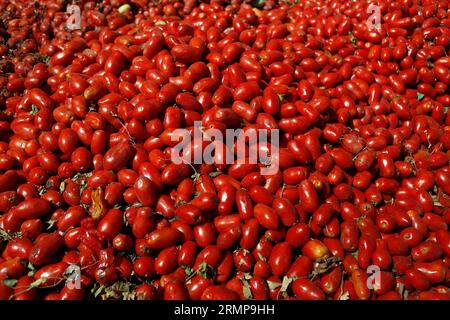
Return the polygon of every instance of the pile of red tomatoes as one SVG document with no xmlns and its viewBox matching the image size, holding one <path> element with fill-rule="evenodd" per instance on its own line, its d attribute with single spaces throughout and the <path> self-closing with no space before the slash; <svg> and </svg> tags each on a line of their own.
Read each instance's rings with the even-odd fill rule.
<svg viewBox="0 0 450 320">
<path fill-rule="evenodd" d="M 445 0 L 377 0 L 375 11 L 368 11 L 369 2 L 340 0 L 232 1 L 125 0 L 79 1 L 80 17 L 68 15 L 65 0 L 22 1 L 0 0 L 0 299 L 20 300 L 121 299 L 139 300 L 174 299 L 328 299 L 351 300 L 450 299 L 450 112 L 450 3 Z M 195 121 L 202 121 L 202 128 L 280 131 L 279 171 L 263 176 L 259 170 L 268 163 L 173 164 L 170 157 L 176 128 L 192 129 Z M 70 30 L 67 19 L 79 19 L 79 29 Z M 374 30 L 368 20 L 381 23 Z"/>
</svg>

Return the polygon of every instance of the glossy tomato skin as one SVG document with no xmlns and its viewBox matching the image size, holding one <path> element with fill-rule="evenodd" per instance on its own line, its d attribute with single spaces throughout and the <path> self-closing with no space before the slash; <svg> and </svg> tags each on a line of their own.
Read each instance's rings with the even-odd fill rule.
<svg viewBox="0 0 450 320">
<path fill-rule="evenodd" d="M 49 264 L 39 269 L 34 275 L 34 280 L 43 279 L 44 279 L 40 285 L 40 287 L 44 287 L 50 285 L 55 285 L 66 270 L 68 266 L 68 264 L 64 262 L 58 262 L 53 264 Z"/>
<path fill-rule="evenodd" d="M 155 262 L 153 258 L 151 257 L 138 257 L 134 262 L 133 267 L 134 271 L 138 276 L 145 277 L 150 277 L 154 274 L 155 270 Z"/>
<path fill-rule="evenodd" d="M 199 222 L 201 222 L 202 218 L 202 214 L 201 210 L 193 205 L 189 204 L 183 204 L 177 208 L 175 214 L 178 219 L 188 224 L 193 225 Z"/>
<path fill-rule="evenodd" d="M 413 263 L 414 268 L 418 270 L 419 272 L 423 273 L 430 283 L 438 283 L 444 280 L 446 272 L 445 271 L 445 266 L 442 260 L 436 260 L 432 262 L 417 262 Z"/>
<path fill-rule="evenodd" d="M 156 291 L 154 287 L 145 283 L 140 285 L 136 288 L 137 301 L 138 300 L 156 300 Z"/>
<path fill-rule="evenodd" d="M 239 296 L 233 291 L 229 289 L 224 286 L 211 286 L 207 288 L 206 288 L 201 297 L 202 300 L 239 300 Z"/>
<path fill-rule="evenodd" d="M 39 266 L 44 264 L 52 260 L 53 256 L 58 250 L 61 246 L 63 242 L 63 236 L 58 232 L 52 232 L 54 233 L 42 234 L 36 239 L 34 244 L 31 250 L 29 255 L 28 260 L 35 265 Z"/>
<path fill-rule="evenodd" d="M 0 274 L 3 279 L 9 278 L 7 277 L 14 278 L 19 277 L 25 274 L 26 269 L 22 262 L 24 260 L 19 257 L 17 257 L 12 259 L 3 261 L 0 265 Z"/>
<path fill-rule="evenodd" d="M 436 236 L 437 242 L 444 252 L 446 256 L 449 256 L 450 250 L 450 236 L 448 230 L 447 232 L 444 230 L 439 230 L 436 232 Z"/>
<path fill-rule="evenodd" d="M 203 211 L 211 211 L 216 209 L 218 204 L 218 200 L 216 195 L 212 193 L 203 193 L 194 199 L 193 199 L 191 203 L 196 207 Z"/>
<path fill-rule="evenodd" d="M 302 207 L 308 212 L 313 212 L 318 209 L 319 205 L 319 200 L 318 195 L 311 181 L 307 180 L 305 180 L 300 183 L 299 188 L 299 196 L 301 203 Z"/>
<path fill-rule="evenodd" d="M 83 287 L 79 288 L 74 288 L 68 287 L 67 285 L 65 286 L 64 286 L 60 293 L 60 300 L 83 300 L 83 299 L 85 295 L 85 290 Z"/>
<path fill-rule="evenodd" d="M 254 278 L 250 279 L 249 284 L 251 289 L 252 295 L 255 300 L 268 300 L 269 296 L 269 288 L 267 284 L 264 280 L 264 279 L 257 277 L 252 277 Z"/>
<path fill-rule="evenodd" d="M 358 263 L 361 269 L 367 269 L 371 262 L 372 257 L 374 250 L 375 252 L 376 243 L 374 238 L 368 235 L 364 234 L 362 234 L 358 242 Z"/>
<path fill-rule="evenodd" d="M 210 222 L 208 222 L 203 224 L 197 225 L 194 228 L 194 237 L 198 245 L 203 248 L 214 244 L 216 240 L 216 234 L 214 226 L 214 224 Z"/>
<path fill-rule="evenodd" d="M 189 300 L 189 294 L 185 286 L 179 281 L 172 281 L 167 284 L 164 288 L 164 300 Z"/>
<path fill-rule="evenodd" d="M 64 216 L 59 219 L 57 225 L 59 230 L 64 231 L 65 231 L 70 228 L 77 227 L 80 223 L 82 219 L 86 216 L 86 213 L 84 209 L 80 206 L 75 206 L 69 208 L 64 215 Z"/>
<path fill-rule="evenodd" d="M 287 227 L 294 225 L 297 221 L 298 217 L 296 210 L 293 204 L 287 199 L 280 198 L 276 198 L 273 203 L 272 206 L 273 208 L 280 218 L 282 224 Z"/>
<path fill-rule="evenodd" d="M 302 253 L 306 256 L 314 260 L 320 259 L 328 253 L 328 249 L 320 240 L 312 239 L 314 240 L 309 240 L 302 248 Z"/>
<path fill-rule="evenodd" d="M 154 249 L 163 249 L 172 245 L 176 243 L 181 237 L 182 233 L 176 229 L 172 227 L 166 227 L 154 231 L 150 233 L 146 236 L 148 247 Z"/>
<path fill-rule="evenodd" d="M 196 275 L 191 279 L 187 285 L 187 288 L 191 299 L 194 300 L 200 300 L 202 296 L 202 295 L 206 289 L 207 288 L 213 284 L 213 280 L 205 278 L 199 275 Z"/>
<path fill-rule="evenodd" d="M 50 211 L 50 204 L 46 200 L 38 198 L 31 198 L 33 199 L 26 200 L 22 202 L 14 208 L 14 214 L 23 219 L 31 219 L 38 218 L 46 214 Z"/>
<path fill-rule="evenodd" d="M 303 223 L 299 223 L 295 225 L 288 229 L 286 236 L 286 242 L 290 243 L 291 246 L 295 248 L 300 247 L 307 243 L 310 237 L 310 230 L 309 226 Z"/>
<path fill-rule="evenodd" d="M 233 186 L 229 184 L 225 184 L 220 190 L 219 188 L 218 197 L 219 201 L 218 206 L 218 210 L 219 214 L 225 215 L 231 213 L 232 210 L 234 206 L 236 194 L 236 190 Z"/>
<path fill-rule="evenodd" d="M 140 202 L 144 206 L 152 206 L 156 203 L 157 199 L 157 197 L 155 193 L 155 187 L 152 181 L 148 178 L 144 176 L 140 176 L 134 183 L 134 189 L 137 197 Z"/>
<path fill-rule="evenodd" d="M 234 247 L 241 237 L 242 235 L 242 229 L 239 225 L 235 227 L 231 227 L 217 236 L 216 245 L 220 247 L 221 249 L 226 250 L 230 249 L 230 248 Z"/>
<path fill-rule="evenodd" d="M 292 284 L 292 290 L 293 290 L 296 297 L 301 300 L 321 300 L 325 299 L 325 296 L 321 289 L 318 287 L 311 281 L 307 279 L 297 279 L 299 280 L 295 280 Z"/>
<path fill-rule="evenodd" d="M 429 241 L 425 241 L 411 249 L 411 255 L 414 261 L 421 262 L 430 262 L 440 258 L 443 253 L 443 251 L 439 245 L 437 243 Z"/>
<path fill-rule="evenodd" d="M 121 231 L 123 222 L 123 215 L 121 211 L 117 209 L 110 209 L 106 214 L 100 221 L 98 225 L 97 230 L 106 238 L 111 240 Z"/>
<path fill-rule="evenodd" d="M 213 245 L 205 248 L 201 251 L 199 253 L 196 258 L 194 265 L 194 269 L 198 269 L 200 265 L 205 263 L 215 268 L 219 265 L 223 256 L 223 252 L 222 251 L 219 247 Z"/>
<path fill-rule="evenodd" d="M 370 298 L 370 291 L 367 285 L 368 276 L 367 275 L 363 270 L 355 270 L 351 275 L 351 280 L 353 284 L 355 292 L 359 299 L 364 300 L 366 300 Z"/>
<path fill-rule="evenodd" d="M 144 238 L 146 234 L 150 232 L 154 229 L 155 225 L 154 217 L 152 212 L 151 212 L 150 208 L 146 207 L 142 207 L 136 210 L 136 215 L 133 220 L 131 230 L 134 236 L 138 238 Z"/>
<path fill-rule="evenodd" d="M 422 290 L 420 291 L 426 290 L 430 287 L 430 283 L 426 276 L 416 269 L 411 268 L 413 269 L 409 269 L 405 272 L 406 278 L 407 283 L 417 290 Z"/>
<path fill-rule="evenodd" d="M 274 210 L 270 207 L 264 204 L 258 203 L 254 208 L 254 215 L 255 217 L 258 221 L 260 225 L 268 229 L 277 229 L 279 225 L 279 217 Z"/>
<path fill-rule="evenodd" d="M 358 246 L 359 236 L 359 232 L 358 227 L 355 221 L 344 221 L 341 225 L 341 235 L 340 237 L 342 245 L 345 250 L 349 252 L 352 252 L 356 250 Z"/>
<path fill-rule="evenodd" d="M 33 281 L 34 281 L 33 277 L 27 275 L 18 279 L 18 281 L 14 290 L 15 300 L 24 300 L 28 301 L 35 300 L 36 298 L 36 289 L 34 288 L 27 290 L 24 288 L 28 288 Z"/>
<path fill-rule="evenodd" d="M 230 252 L 224 252 L 224 253 L 222 261 L 217 268 L 217 274 L 216 281 L 219 283 L 225 283 L 230 279 L 233 269 L 234 263 L 233 254 Z"/>
<path fill-rule="evenodd" d="M 333 207 L 329 204 L 326 203 L 321 205 L 320 206 L 313 214 L 312 218 L 315 223 L 322 226 L 328 224 L 328 223 L 331 219 L 335 211 L 334 211 Z"/>
<path fill-rule="evenodd" d="M 321 278 L 321 282 L 320 284 L 321 288 L 324 293 L 329 295 L 335 293 L 339 288 L 339 286 L 342 280 L 342 268 L 338 267 L 333 268 L 330 272 L 326 274 Z"/>
<path fill-rule="evenodd" d="M 131 157 L 133 151 L 131 146 L 126 142 L 120 142 L 109 149 L 105 154 L 103 161 L 103 168 L 107 170 L 113 170 L 117 171 L 123 168 Z"/>
<path fill-rule="evenodd" d="M 189 175 L 190 171 L 190 167 L 186 164 L 174 165 L 176 164 L 171 164 L 164 168 L 164 169 L 161 174 L 161 179 L 163 183 L 171 185 L 174 185 L 180 182 Z"/>
<path fill-rule="evenodd" d="M 22 223 L 20 227 L 20 232 L 22 232 L 24 236 L 25 237 L 29 239 L 34 240 L 37 236 L 41 234 L 44 229 L 44 225 L 40 219 L 29 219 Z"/>
<path fill-rule="evenodd" d="M 289 269 L 292 258 L 292 248 L 290 244 L 286 242 L 282 242 L 275 245 L 271 252 L 269 260 L 269 264 L 271 268 L 274 275 L 277 276 L 282 276 L 286 274 Z"/>
<path fill-rule="evenodd" d="M 116 235 L 112 241 L 112 244 L 115 249 L 119 251 L 128 251 L 132 249 L 134 245 L 134 241 L 132 237 L 125 234 L 118 234 L 117 237 Z"/>
</svg>

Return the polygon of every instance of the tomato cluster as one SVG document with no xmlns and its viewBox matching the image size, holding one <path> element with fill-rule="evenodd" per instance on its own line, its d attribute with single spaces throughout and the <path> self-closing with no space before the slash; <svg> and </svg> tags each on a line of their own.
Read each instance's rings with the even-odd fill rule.
<svg viewBox="0 0 450 320">
<path fill-rule="evenodd" d="M 374 12 L 368 12 L 369 1 L 322 0 L 288 1 L 160 1 L 130 0 L 80 1 L 80 29 L 67 29 L 66 0 L 19 1 L 0 0 L 0 86 L 0 299 L 30 300 L 133 299 L 153 300 L 158 299 L 353 299 L 450 299 L 450 112 L 450 90 L 450 8 L 447 0 L 380 0 Z M 280 130 L 279 171 L 263 176 L 260 170 L 269 163 L 252 164 L 248 161 L 225 164 L 216 157 L 213 164 L 172 163 L 171 158 L 176 128 L 192 129 L 196 120 L 206 129 Z M 379 25 L 374 30 L 369 22 L 379 11 Z M 262 147 L 246 144 L 244 154 Z"/>
</svg>

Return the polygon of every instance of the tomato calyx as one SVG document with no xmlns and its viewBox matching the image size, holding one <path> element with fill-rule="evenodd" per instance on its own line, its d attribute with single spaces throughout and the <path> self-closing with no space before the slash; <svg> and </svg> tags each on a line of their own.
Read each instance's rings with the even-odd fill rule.
<svg viewBox="0 0 450 320">
<path fill-rule="evenodd" d="M 33 276 L 36 271 L 36 269 L 34 265 L 30 262 L 28 262 L 26 266 L 28 270 L 29 269 L 30 271 L 28 273 L 29 276 Z"/>
<path fill-rule="evenodd" d="M 338 297 L 337 300 L 344 300 L 342 301 L 348 300 L 350 299 L 350 295 L 348 291 L 344 291 L 346 292 L 342 292 Z"/>
<path fill-rule="evenodd" d="M 77 172 L 79 173 L 75 174 L 71 180 L 76 183 L 80 185 L 81 186 L 85 186 L 87 183 L 87 179 L 91 177 L 93 173 L 91 172 L 83 173 Z"/>
<path fill-rule="evenodd" d="M 15 288 L 16 285 L 18 281 L 17 279 L 13 279 L 7 278 L 2 280 L 3 285 L 4 285 L 10 288 Z"/>
<path fill-rule="evenodd" d="M 263 256 L 259 251 L 257 254 L 259 259 L 262 261 L 266 262 L 267 260 L 265 256 Z"/>
<path fill-rule="evenodd" d="M 17 238 L 21 238 L 23 237 L 23 233 L 21 232 L 8 233 L 6 230 L 0 228 L 0 241 L 9 241 Z"/>
<path fill-rule="evenodd" d="M 210 279 L 214 278 L 215 274 L 215 272 L 214 268 L 205 262 L 204 262 L 200 264 L 197 269 L 197 274 L 206 279 Z"/>
<path fill-rule="evenodd" d="M 431 196 L 433 200 L 433 205 L 437 207 L 444 207 L 444 206 L 440 201 L 440 197 L 438 197 L 438 196 L 434 194 L 432 195 Z"/>
<path fill-rule="evenodd" d="M 208 175 L 212 178 L 218 177 L 219 176 L 223 174 L 223 172 L 219 171 L 213 171 L 215 172 L 210 172 Z"/>
<path fill-rule="evenodd" d="M 351 43 L 352 43 L 354 47 L 358 47 L 356 46 L 357 40 L 357 38 L 352 34 L 353 33 L 349 31 L 348 36 L 349 34 L 350 39 L 349 37 Z"/>
<path fill-rule="evenodd" d="M 252 300 L 253 298 L 249 281 L 253 278 L 252 277 L 250 273 L 244 273 L 240 279 L 242 283 L 243 287 L 243 293 L 244 297 L 248 300 Z"/>
<path fill-rule="evenodd" d="M 284 276 L 282 280 L 281 289 L 280 287 L 280 292 L 287 292 L 288 289 L 291 283 L 297 279 L 298 279 L 298 277 L 294 277 Z"/>
<path fill-rule="evenodd" d="M 274 289 L 279 288 L 277 287 L 281 287 L 282 284 L 278 282 L 267 280 L 267 282 L 269 289 L 273 290 Z"/>
<path fill-rule="evenodd" d="M 282 102 L 284 100 L 285 96 L 285 94 L 277 94 L 279 101 Z"/>
<path fill-rule="evenodd" d="M 340 258 L 336 256 L 331 256 L 333 257 L 323 257 L 316 261 L 315 265 L 313 270 L 309 276 L 310 280 L 314 279 L 318 276 L 327 272 L 341 263 L 341 259 Z"/>
<path fill-rule="evenodd" d="M 45 222 L 49 225 L 47 227 L 46 230 L 51 230 L 55 225 L 58 221 L 57 219 L 51 219 Z"/>
<path fill-rule="evenodd" d="M 185 281 L 187 283 L 197 274 L 193 267 L 187 266 L 183 266 L 184 269 L 186 274 Z"/>
<path fill-rule="evenodd" d="M 122 281 L 118 281 L 109 286 L 102 285 L 98 286 L 94 286 L 91 291 L 91 293 L 96 299 L 99 295 L 102 300 L 136 300 L 137 296 L 135 290 L 136 285 L 129 282 Z"/>
<path fill-rule="evenodd" d="M 272 283 L 272 288 L 276 288 L 280 287 L 279 291 L 278 292 L 277 299 L 279 299 L 280 295 L 284 298 L 286 298 L 289 296 L 288 291 L 289 288 L 292 283 L 296 280 L 301 278 L 303 277 L 295 277 L 297 276 L 292 277 L 288 276 L 284 276 L 281 283 Z M 270 289 L 271 285 L 269 282 L 269 287 Z"/>
<path fill-rule="evenodd" d="M 186 283 L 189 283 L 191 279 L 198 275 L 206 279 L 212 279 L 214 278 L 216 273 L 213 267 L 208 264 L 209 263 L 203 262 L 198 265 L 197 270 L 189 266 L 184 267 L 186 275 L 185 280 Z"/>
<path fill-rule="evenodd" d="M 30 109 L 29 114 L 34 116 L 35 115 L 40 111 L 38 107 L 36 105 L 32 104 L 31 107 L 31 111 Z"/>
<path fill-rule="evenodd" d="M 403 300 L 407 300 L 409 295 L 409 291 L 406 289 L 404 284 L 402 283 L 398 283 L 397 288 L 397 290 L 400 295 L 403 299 Z"/>
</svg>

